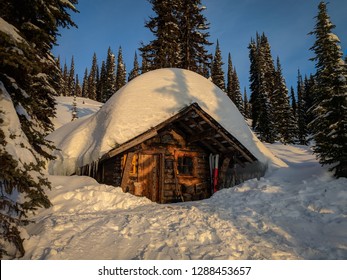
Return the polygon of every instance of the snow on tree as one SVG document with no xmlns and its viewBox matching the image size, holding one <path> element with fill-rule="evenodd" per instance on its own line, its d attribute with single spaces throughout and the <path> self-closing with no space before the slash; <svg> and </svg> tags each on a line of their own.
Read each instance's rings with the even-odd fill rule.
<svg viewBox="0 0 347 280">
<path fill-rule="evenodd" d="M 297 108 L 297 115 L 298 135 L 298 140 L 301 145 L 307 145 L 308 141 L 308 137 L 307 118 L 307 106 L 306 106 L 304 94 L 305 94 L 304 83 L 300 71 L 298 71 L 297 86 L 297 93 L 298 97 Z"/>
<path fill-rule="evenodd" d="M 219 41 L 217 40 L 215 52 L 215 56 L 214 54 L 211 70 L 211 74 L 212 82 L 225 92 L 225 85 L 224 72 L 222 67 L 224 63 L 223 64 L 221 52 L 219 45 Z"/>
<path fill-rule="evenodd" d="M 318 13 L 314 30 L 309 34 L 315 36 L 315 42 L 311 49 L 315 55 L 312 59 L 315 63 L 316 71 L 313 104 L 311 111 L 314 115 L 314 118 L 310 124 L 310 129 L 312 130 L 314 142 L 313 150 L 322 165 L 330 165 L 330 169 L 336 177 L 347 177 L 347 135 L 346 131 L 347 123 L 347 73 L 339 38 L 332 32 L 335 27 L 332 23 L 327 12 L 327 4 L 323 1 L 318 4 Z"/>
<path fill-rule="evenodd" d="M 72 114 L 72 120 L 70 121 L 73 121 L 77 119 L 78 119 L 78 115 L 77 104 L 76 95 L 73 96 L 72 110 L 71 108 Z"/>
<path fill-rule="evenodd" d="M 1 192 L 0 205 L 0 258 L 18 258 L 24 255 L 23 239 L 20 231 L 20 227 L 29 223 L 28 213 L 32 212 L 41 207 L 50 207 L 51 203 L 45 194 L 45 189 L 51 187 L 43 172 L 46 159 L 53 159 L 51 153 L 52 145 L 45 138 L 49 132 L 54 129 L 51 120 L 55 115 L 55 97 L 59 91 L 59 86 L 58 82 L 61 72 L 51 53 L 51 49 L 56 42 L 59 27 L 75 26 L 69 15 L 68 10 L 77 11 L 73 5 L 78 1 L 72 0 L 71 1 L 8 1 L 0 5 L 0 58 L 0 158 L 1 162 L 0 177 L 0 188 Z"/>
</svg>

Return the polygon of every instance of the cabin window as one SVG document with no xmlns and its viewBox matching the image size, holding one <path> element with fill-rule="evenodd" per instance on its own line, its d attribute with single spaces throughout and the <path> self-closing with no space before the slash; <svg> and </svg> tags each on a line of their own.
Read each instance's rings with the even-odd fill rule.
<svg viewBox="0 0 347 280">
<path fill-rule="evenodd" d="M 179 175 L 192 176 L 193 176 L 194 167 L 193 158 L 189 156 L 179 156 L 177 160 L 177 170 Z"/>
</svg>

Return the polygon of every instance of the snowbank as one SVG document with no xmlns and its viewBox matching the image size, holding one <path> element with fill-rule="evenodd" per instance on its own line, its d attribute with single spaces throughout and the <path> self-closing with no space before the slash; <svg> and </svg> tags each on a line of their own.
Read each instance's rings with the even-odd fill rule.
<svg viewBox="0 0 347 280">
<path fill-rule="evenodd" d="M 279 166 L 285 166 L 283 162 L 273 156 L 251 131 L 242 116 L 227 95 L 211 82 L 203 77 L 191 71 L 179 69 L 160 69 L 143 74 L 130 82 L 111 97 L 105 105 L 96 113 L 88 118 L 62 127 L 54 132 L 48 138 L 61 150 L 56 154 L 58 159 L 50 164 L 49 169 L 50 174 L 71 174 L 75 172 L 77 167 L 83 166 L 99 159 L 102 155 L 121 144 L 139 135 L 176 114 L 185 107 L 195 102 L 217 121 L 246 147 L 259 161 L 265 164 L 269 162 Z"/>
</svg>

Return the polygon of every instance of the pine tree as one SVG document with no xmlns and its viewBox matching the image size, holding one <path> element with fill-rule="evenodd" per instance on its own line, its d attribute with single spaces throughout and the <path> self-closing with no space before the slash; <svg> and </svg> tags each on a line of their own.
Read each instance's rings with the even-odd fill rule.
<svg viewBox="0 0 347 280">
<path fill-rule="evenodd" d="M 232 81 L 233 77 L 233 66 L 230 52 L 228 55 L 228 60 L 227 77 L 227 83 L 226 92 L 229 97 L 233 102 L 235 98 L 233 96 L 234 94 L 233 85 Z"/>
<path fill-rule="evenodd" d="M 314 29 L 310 34 L 315 36 L 316 41 L 311 49 L 315 54 L 315 57 L 311 59 L 316 62 L 316 72 L 315 77 L 316 85 L 314 89 L 313 107 L 310 111 L 314 114 L 314 118 L 310 125 L 313 135 L 314 142 L 313 150 L 322 165 L 330 165 L 330 169 L 336 177 L 347 177 L 347 136 L 346 132 L 347 122 L 347 75 L 346 66 L 343 60 L 343 54 L 341 50 L 340 41 L 338 37 L 332 32 L 335 27 L 332 23 L 327 12 L 327 4 L 323 1 L 318 4 L 318 14 L 316 17 L 316 24 Z"/>
<path fill-rule="evenodd" d="M 250 67 L 250 80 L 251 98 L 250 100 L 252 108 L 252 127 L 258 134 L 260 139 L 267 142 L 272 143 L 276 140 L 276 133 L 273 117 L 273 110 L 271 100 L 274 90 L 274 68 L 270 50 L 270 46 L 264 33 L 261 37 L 257 34 L 256 42 L 252 38 L 249 47 L 250 53 L 249 55 L 251 64 Z"/>
<path fill-rule="evenodd" d="M 201 5 L 201 0 L 177 0 L 173 1 L 165 0 L 149 0 L 152 6 L 155 16 L 150 18 L 145 25 L 154 35 L 154 39 L 147 44 L 142 43 L 140 48 L 143 64 L 142 73 L 155 69 L 169 67 L 173 67 L 187 69 L 203 74 L 199 66 L 204 65 L 210 66 L 211 56 L 205 48 L 212 44 L 208 41 L 209 33 L 207 32 L 209 25 L 203 13 L 205 7 Z"/>
<path fill-rule="evenodd" d="M 71 61 L 70 69 L 67 82 L 67 90 L 66 95 L 69 96 L 74 96 L 75 84 L 75 79 L 74 81 L 75 75 L 74 59 L 73 55 Z"/>
<path fill-rule="evenodd" d="M 104 98 L 103 102 L 105 102 L 117 91 L 116 86 L 116 72 L 115 74 L 116 68 L 116 63 L 115 56 L 110 48 L 109 47 L 108 51 L 106 63 L 106 73 L 104 91 L 105 91 Z"/>
<path fill-rule="evenodd" d="M 28 214 L 42 207 L 50 207 L 51 203 L 45 193 L 45 189 L 51 186 L 43 172 L 46 159 L 53 159 L 50 151 L 53 147 L 45 138 L 49 132 L 53 130 L 53 124 L 51 120 L 55 115 L 55 97 L 60 90 L 57 77 L 61 77 L 61 72 L 50 52 L 56 41 L 59 27 L 75 26 L 68 13 L 69 10 L 76 11 L 73 5 L 75 0 L 60 2 L 49 0 L 47 1 L 1 1 L 0 8 L 1 25 L 8 27 L 0 30 L 0 58 L 0 106 L 0 160 L 1 164 L 0 173 L 0 258 L 21 258 L 25 252 L 19 227 L 29 223 Z M 29 146 L 20 147 L 27 150 L 27 158 L 31 155 L 34 159 L 27 163 L 7 147 L 10 141 L 17 139 L 26 139 Z M 12 110 L 17 113 L 16 120 L 20 122 L 15 134 L 4 133 L 3 129 L 6 125 L 3 114 Z M 11 112 L 7 117 L 14 118 Z"/>
<path fill-rule="evenodd" d="M 233 101 L 236 106 L 242 115 L 245 117 L 244 107 L 243 103 L 242 96 L 240 89 L 239 79 L 238 78 L 236 69 L 234 68 L 232 76 L 233 94 L 234 101 L 233 99 Z"/>
<path fill-rule="evenodd" d="M 122 49 L 120 46 L 119 48 L 117 62 L 117 69 L 115 86 L 115 90 L 116 92 L 126 84 L 126 70 L 124 62 L 123 63 Z"/>
<path fill-rule="evenodd" d="M 297 114 L 298 134 L 298 139 L 300 144 L 303 145 L 307 145 L 308 141 L 307 116 L 307 106 L 306 106 L 304 94 L 305 94 L 304 89 L 304 84 L 300 71 L 298 71 L 297 92 L 298 97 L 297 110 Z"/>
<path fill-rule="evenodd" d="M 105 61 L 102 61 L 100 73 L 100 76 L 97 85 L 97 101 L 100 102 L 105 102 L 105 99 L 104 99 L 106 95 L 105 91 L 106 85 L 106 66 Z"/>
<path fill-rule="evenodd" d="M 251 117 L 251 112 L 250 103 L 249 103 L 247 94 L 246 87 L 244 89 L 244 99 L 243 97 L 244 103 L 244 115 L 246 119 L 252 118 Z"/>
<path fill-rule="evenodd" d="M 291 106 L 295 120 L 297 117 L 297 104 L 295 96 L 294 88 L 292 86 L 290 92 L 291 102 Z"/>
<path fill-rule="evenodd" d="M 178 43 L 180 52 L 179 56 L 180 60 L 179 68 L 187 69 L 202 74 L 205 72 L 199 72 L 199 65 L 209 65 L 212 57 L 205 48 L 213 44 L 208 41 L 209 33 L 206 31 L 209 29 L 209 25 L 203 13 L 206 8 L 202 6 L 200 0 L 183 0 L 181 1 L 177 1 L 179 10 L 178 19 L 180 34 Z"/>
<path fill-rule="evenodd" d="M 137 54 L 135 51 L 134 60 L 133 68 L 130 72 L 128 78 L 128 82 L 140 75 L 140 69 L 137 56 Z"/>
<path fill-rule="evenodd" d="M 295 136 L 295 126 L 296 122 L 290 106 L 288 91 L 283 75 L 279 57 L 277 57 L 277 62 L 274 81 L 274 91 L 272 99 L 274 125 L 276 129 L 277 135 L 277 139 L 284 143 L 293 143 Z"/>
<path fill-rule="evenodd" d="M 96 92 L 97 74 L 97 60 L 96 53 L 94 53 L 93 56 L 92 62 L 92 66 L 88 77 L 87 86 L 87 96 L 89 99 L 96 100 Z"/>
<path fill-rule="evenodd" d="M 73 96 L 72 110 L 71 108 L 72 112 L 72 120 L 70 121 L 73 121 L 77 119 L 78 119 L 78 115 L 77 104 L 76 95 Z"/>
<path fill-rule="evenodd" d="M 77 98 L 78 97 L 82 97 L 82 90 L 79 80 L 78 74 L 76 74 L 75 83 L 75 88 L 74 92 Z"/>
<path fill-rule="evenodd" d="M 222 90 L 225 91 L 225 87 L 224 72 L 222 67 L 224 63 L 223 64 L 221 52 L 219 45 L 219 41 L 217 40 L 216 48 L 215 53 L 212 64 L 211 73 L 212 82 L 216 85 Z"/>
<path fill-rule="evenodd" d="M 82 84 L 82 97 L 87 98 L 88 98 L 88 70 L 86 67 L 84 74 L 84 76 Z"/>
<path fill-rule="evenodd" d="M 69 95 L 68 94 L 68 83 L 69 75 L 66 63 L 64 63 L 64 66 L 62 76 L 62 82 L 61 86 L 60 95 L 65 96 Z"/>
<path fill-rule="evenodd" d="M 177 14 L 178 10 L 178 1 L 160 0 L 149 0 L 149 1 L 156 16 L 150 18 L 150 20 L 145 23 L 145 27 L 149 29 L 153 34 L 155 38 L 147 45 L 142 44 L 140 49 L 143 58 L 149 65 L 150 70 L 169 67 L 177 67 L 180 59 L 177 53 L 180 53 L 179 39 L 180 33 Z"/>
</svg>

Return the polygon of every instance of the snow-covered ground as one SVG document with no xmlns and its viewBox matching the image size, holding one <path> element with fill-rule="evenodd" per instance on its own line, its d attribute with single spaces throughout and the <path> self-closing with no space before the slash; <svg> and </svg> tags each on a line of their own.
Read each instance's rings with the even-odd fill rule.
<svg viewBox="0 0 347 280">
<path fill-rule="evenodd" d="M 55 129 L 57 129 L 66 124 L 72 121 L 72 117 L 73 97 L 58 96 L 56 99 L 57 103 L 57 117 L 52 120 L 54 125 Z M 77 117 L 80 118 L 91 115 L 99 110 L 103 104 L 93 100 L 86 98 L 78 97 L 76 98 L 77 108 Z"/>
<path fill-rule="evenodd" d="M 276 155 L 288 164 L 289 166 L 270 170 L 264 178 L 250 180 L 236 187 L 220 191 L 207 200 L 183 203 L 160 205 L 146 199 L 123 193 L 121 189 L 99 184 L 89 177 L 77 177 L 51 176 L 52 189 L 48 194 L 54 206 L 49 209 L 40 210 L 34 218 L 36 224 L 29 225 L 26 230 L 24 245 L 26 249 L 25 259 L 347 259 L 347 179 L 333 179 L 329 173 L 318 164 L 308 147 L 275 144 L 266 146 Z"/>
</svg>

